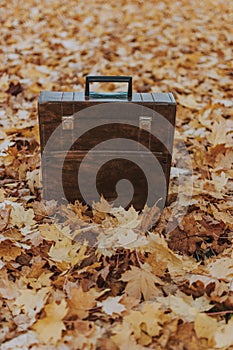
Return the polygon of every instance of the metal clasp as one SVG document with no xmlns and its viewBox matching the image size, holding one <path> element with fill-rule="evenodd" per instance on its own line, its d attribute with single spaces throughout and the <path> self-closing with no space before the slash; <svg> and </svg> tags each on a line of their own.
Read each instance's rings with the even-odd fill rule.
<svg viewBox="0 0 233 350">
<path fill-rule="evenodd" d="M 140 116 L 139 119 L 139 128 L 142 129 L 143 129 L 149 132 L 151 131 L 152 117 L 148 116 Z"/>
<path fill-rule="evenodd" d="M 74 119 L 73 115 L 69 115 L 71 116 L 62 116 L 62 129 L 65 130 L 73 130 L 74 128 Z"/>
</svg>

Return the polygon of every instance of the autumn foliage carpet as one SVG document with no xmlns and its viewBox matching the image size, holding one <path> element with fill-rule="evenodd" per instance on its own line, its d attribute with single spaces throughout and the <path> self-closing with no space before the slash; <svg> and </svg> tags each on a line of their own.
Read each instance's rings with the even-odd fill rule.
<svg viewBox="0 0 233 350">
<path fill-rule="evenodd" d="M 2 0 L 0 10 L 1 36 L 0 59 L 0 303 L 0 349 L 63 350 L 77 349 L 122 350 L 161 349 L 176 350 L 233 349 L 233 260 L 232 241 L 233 237 L 232 164 L 233 160 L 232 57 L 233 32 L 232 28 L 233 2 L 217 0 L 195 1 L 184 0 L 176 1 L 116 1 L 90 0 L 80 1 L 30 0 L 24 1 Z M 40 157 L 37 114 L 37 100 L 40 90 L 83 91 L 86 74 L 119 75 L 132 75 L 134 92 L 173 91 L 178 103 L 174 158 L 168 204 L 157 221 L 159 213 L 155 208 L 138 213 L 132 208 L 128 211 L 110 207 L 104 200 L 94 205 L 92 214 L 86 212 L 87 208 L 78 203 L 60 206 L 54 201 L 42 203 L 39 177 Z M 185 142 L 192 164 L 193 193 L 190 202 L 182 202 L 187 211 L 183 217 L 173 210 L 178 191 L 177 159 L 182 159 L 181 139 Z M 167 235 L 164 230 L 169 221 L 176 222 L 176 228 Z M 184 194 L 190 189 L 180 187 Z M 187 166 L 184 159 L 183 170 Z M 106 88 L 112 90 L 110 83 Z"/>
</svg>

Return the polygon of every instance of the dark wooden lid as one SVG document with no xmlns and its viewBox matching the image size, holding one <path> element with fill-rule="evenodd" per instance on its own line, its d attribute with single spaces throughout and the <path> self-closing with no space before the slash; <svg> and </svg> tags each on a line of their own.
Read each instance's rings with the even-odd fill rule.
<svg viewBox="0 0 233 350">
<path fill-rule="evenodd" d="M 68 92 L 46 91 L 41 91 L 39 98 L 38 103 L 57 102 L 75 102 L 73 103 L 85 102 L 89 104 L 92 102 L 125 102 L 142 103 L 147 102 L 145 103 L 162 104 L 170 104 L 175 105 L 176 103 L 174 96 L 171 92 L 163 93 L 133 93 L 130 100 L 125 93 L 91 93 L 89 98 L 85 98 L 84 92 Z"/>
</svg>

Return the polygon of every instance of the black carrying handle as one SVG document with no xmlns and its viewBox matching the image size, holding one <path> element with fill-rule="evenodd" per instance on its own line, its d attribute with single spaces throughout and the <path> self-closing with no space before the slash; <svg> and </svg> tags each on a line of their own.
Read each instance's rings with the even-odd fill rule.
<svg viewBox="0 0 233 350">
<path fill-rule="evenodd" d="M 89 84 L 95 82 L 105 82 L 128 83 L 128 90 L 127 94 L 128 98 L 132 98 L 132 77 L 130 76 L 86 76 L 85 93 L 85 97 L 88 98 L 89 98 L 90 94 L 90 88 Z"/>
</svg>

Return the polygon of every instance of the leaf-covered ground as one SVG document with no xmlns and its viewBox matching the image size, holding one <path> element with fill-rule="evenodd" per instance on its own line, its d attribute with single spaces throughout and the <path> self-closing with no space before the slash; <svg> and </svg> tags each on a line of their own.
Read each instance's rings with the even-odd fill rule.
<svg viewBox="0 0 233 350">
<path fill-rule="evenodd" d="M 193 1 L 186 0 L 174 1 L 118 1 L 108 0 L 64 1 L 28 0 L 23 2 L 2 0 L 0 12 L 1 31 L 0 64 L 0 186 L 0 336 L 1 350 L 19 349 L 48 350 L 93 349 L 108 350 L 143 349 L 170 350 L 233 349 L 233 254 L 232 247 L 233 229 L 232 170 L 233 154 L 232 52 L 233 36 L 232 27 L 233 3 L 219 0 Z M 95 205 L 91 216 L 81 204 L 60 206 L 52 200 L 46 204 L 41 203 L 39 175 L 40 163 L 37 112 L 37 100 L 40 90 L 83 91 L 85 74 L 122 75 L 133 75 L 135 92 L 172 91 L 178 101 L 177 126 L 179 133 L 175 140 L 174 165 L 170 187 L 169 204 L 153 227 L 158 215 L 156 208 L 139 213 L 110 207 L 103 201 Z M 192 200 L 183 219 L 179 221 L 179 211 L 172 219 L 180 224 L 168 235 L 164 235 L 164 228 L 170 219 L 178 189 L 175 161 L 182 157 L 180 137 L 184 140 L 191 157 L 194 183 Z M 114 88 L 110 83 L 109 90 Z"/>
</svg>

